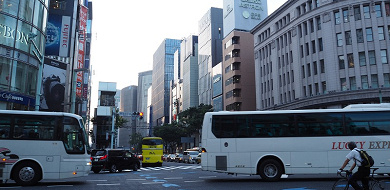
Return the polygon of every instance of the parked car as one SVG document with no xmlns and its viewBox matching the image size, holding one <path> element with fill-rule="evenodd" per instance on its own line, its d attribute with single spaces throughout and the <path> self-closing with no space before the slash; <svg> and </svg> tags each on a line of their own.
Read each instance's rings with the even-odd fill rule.
<svg viewBox="0 0 390 190">
<path fill-rule="evenodd" d="M 203 153 L 199 153 L 196 158 L 196 163 L 199 164 L 201 163 L 201 154 Z"/>
<path fill-rule="evenodd" d="M 169 154 L 167 157 L 167 162 L 174 162 L 175 160 L 176 155 L 174 154 Z"/>
<path fill-rule="evenodd" d="M 91 169 L 94 173 L 98 173 L 101 171 L 120 172 L 125 169 L 132 169 L 133 171 L 137 171 L 140 167 L 140 162 L 136 155 L 131 153 L 130 151 L 122 149 L 102 149 L 100 150 L 92 150 L 91 153 L 92 168 Z"/>
<path fill-rule="evenodd" d="M 183 154 L 179 153 L 177 153 L 175 157 L 175 162 L 176 162 L 180 163 L 183 162 Z"/>
<path fill-rule="evenodd" d="M 184 151 L 183 154 L 183 162 L 186 163 L 196 163 L 196 157 L 198 156 L 199 152 L 200 151 Z"/>
</svg>

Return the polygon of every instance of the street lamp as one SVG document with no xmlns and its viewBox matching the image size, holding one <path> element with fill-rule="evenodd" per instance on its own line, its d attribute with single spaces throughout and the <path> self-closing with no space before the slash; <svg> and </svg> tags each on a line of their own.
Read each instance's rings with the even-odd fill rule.
<svg viewBox="0 0 390 190">
<path fill-rule="evenodd" d="M 42 83 L 43 65 L 44 57 L 37 46 L 33 40 L 37 35 L 38 34 L 30 33 L 29 32 L 28 41 L 28 42 L 34 46 L 35 50 L 36 51 L 32 50 L 36 58 L 40 61 L 39 63 L 37 81 L 36 94 L 35 111 L 39 111 L 40 103 L 41 89 Z"/>
</svg>

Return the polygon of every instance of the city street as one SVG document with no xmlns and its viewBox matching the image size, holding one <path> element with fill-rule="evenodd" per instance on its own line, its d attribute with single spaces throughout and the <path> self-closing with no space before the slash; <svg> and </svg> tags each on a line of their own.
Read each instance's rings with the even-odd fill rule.
<svg viewBox="0 0 390 190">
<path fill-rule="evenodd" d="M 218 190 L 235 189 L 241 189 L 288 190 L 329 190 L 337 179 L 336 175 L 318 176 L 320 175 L 310 176 L 297 175 L 293 176 L 283 176 L 284 178 L 278 182 L 265 182 L 261 180 L 259 176 L 239 175 L 229 175 L 222 173 L 217 173 L 201 171 L 201 166 L 197 164 L 187 164 L 181 163 L 165 162 L 162 167 L 154 167 L 142 168 L 136 172 L 130 171 L 124 171 L 120 173 L 116 173 L 102 172 L 98 174 L 91 172 L 89 176 L 84 178 L 73 179 L 58 181 L 41 181 L 37 186 L 29 187 L 24 187 L 18 186 L 12 181 L 5 184 L 0 184 L 0 189 L 67 189 L 71 190 L 108 189 L 140 189 L 144 190 L 155 189 L 199 190 L 214 189 Z M 387 189 L 390 185 L 387 182 Z"/>
</svg>

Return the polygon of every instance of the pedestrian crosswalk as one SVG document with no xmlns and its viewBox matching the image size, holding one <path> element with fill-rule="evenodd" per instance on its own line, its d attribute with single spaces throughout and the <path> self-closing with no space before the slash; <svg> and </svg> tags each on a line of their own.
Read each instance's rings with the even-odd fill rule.
<svg viewBox="0 0 390 190">
<path fill-rule="evenodd" d="M 167 170 L 165 171 L 174 170 L 188 170 L 195 169 L 199 169 L 202 167 L 199 165 L 192 165 L 190 166 L 170 166 L 154 167 L 147 167 L 143 168 L 143 167 L 138 170 L 141 171 L 156 171 Z"/>
</svg>

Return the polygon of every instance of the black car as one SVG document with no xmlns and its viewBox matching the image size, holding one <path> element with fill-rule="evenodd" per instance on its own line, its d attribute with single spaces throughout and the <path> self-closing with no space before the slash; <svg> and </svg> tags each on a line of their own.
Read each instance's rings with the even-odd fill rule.
<svg viewBox="0 0 390 190">
<path fill-rule="evenodd" d="M 115 149 L 107 149 L 105 150 L 92 150 L 91 153 L 92 168 L 91 169 L 94 173 L 98 173 L 101 171 L 120 172 L 125 169 L 132 169 L 133 171 L 137 171 L 140 167 L 140 162 L 136 155 L 131 153 L 129 150 Z"/>
</svg>

